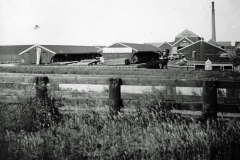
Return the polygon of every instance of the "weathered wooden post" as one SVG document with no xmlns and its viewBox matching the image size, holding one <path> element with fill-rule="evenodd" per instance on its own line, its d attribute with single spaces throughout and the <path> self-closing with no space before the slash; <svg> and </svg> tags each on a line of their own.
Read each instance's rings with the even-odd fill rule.
<svg viewBox="0 0 240 160">
<path fill-rule="evenodd" d="M 206 118 L 216 118 L 217 116 L 217 81 L 203 81 L 203 117 Z"/>
<path fill-rule="evenodd" d="M 121 104 L 121 88 L 120 90 L 121 84 L 121 79 L 119 78 L 113 78 L 109 79 L 109 105 L 110 115 L 117 115 L 120 110 Z"/>
<path fill-rule="evenodd" d="M 48 77 L 44 76 L 42 77 L 35 77 L 36 89 L 36 97 L 39 98 L 40 101 L 44 101 L 47 96 L 47 85 L 49 82 L 49 81 Z"/>
</svg>

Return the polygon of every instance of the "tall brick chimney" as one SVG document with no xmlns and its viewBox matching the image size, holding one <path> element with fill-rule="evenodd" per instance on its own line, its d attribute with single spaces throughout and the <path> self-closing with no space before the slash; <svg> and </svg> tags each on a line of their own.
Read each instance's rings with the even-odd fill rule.
<svg viewBox="0 0 240 160">
<path fill-rule="evenodd" d="M 213 39 L 216 43 L 216 34 L 215 21 L 215 15 L 214 2 L 212 2 L 212 41 Z"/>
</svg>

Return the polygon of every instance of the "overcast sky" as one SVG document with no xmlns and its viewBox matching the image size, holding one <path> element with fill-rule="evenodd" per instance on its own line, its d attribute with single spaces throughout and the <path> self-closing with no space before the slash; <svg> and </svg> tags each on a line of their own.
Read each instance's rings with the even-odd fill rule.
<svg viewBox="0 0 240 160">
<path fill-rule="evenodd" d="M 211 38 L 211 6 L 212 0 L 0 0 L 0 45 L 10 45 L 33 44 L 37 43 L 41 44 L 58 45 L 108 45 L 118 42 L 145 43 L 156 42 L 174 41 L 175 36 L 187 28 L 203 38 L 207 41 Z M 217 41 L 232 41 L 232 45 L 236 41 L 240 41 L 240 0 L 215 0 L 216 34 Z M 34 29 L 34 25 L 40 25 L 39 29 Z"/>
</svg>

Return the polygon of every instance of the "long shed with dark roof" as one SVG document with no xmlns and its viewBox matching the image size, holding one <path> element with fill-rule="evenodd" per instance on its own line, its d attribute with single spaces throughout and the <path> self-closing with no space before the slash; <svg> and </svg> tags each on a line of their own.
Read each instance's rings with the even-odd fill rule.
<svg viewBox="0 0 240 160">
<path fill-rule="evenodd" d="M 85 59 L 93 59 L 102 55 L 98 53 L 99 47 L 95 46 L 76 46 L 52 45 L 41 45 L 44 47 L 50 50 L 55 52 L 56 53 L 53 57 L 53 62 L 57 62 L 72 61 L 79 61 Z"/>
<path fill-rule="evenodd" d="M 118 42 L 106 47 L 99 51 L 102 55 L 104 59 L 115 59 L 122 58 L 129 59 L 130 62 L 133 63 L 143 62 L 153 60 L 159 59 L 159 53 L 163 51 L 162 49 L 148 44 L 144 44 L 128 43 Z"/>
<path fill-rule="evenodd" d="M 92 59 L 101 56 L 101 54 L 97 52 L 102 46 L 101 47 L 93 46 L 79 46 L 61 45 L 34 45 L 25 50 L 18 54 L 25 60 L 23 61 L 27 64 L 31 64 L 36 63 L 37 56 L 36 55 L 36 48 L 40 48 L 41 52 L 40 59 L 40 64 L 46 64 L 54 62 L 76 61 L 79 61 L 85 59 Z"/>
</svg>

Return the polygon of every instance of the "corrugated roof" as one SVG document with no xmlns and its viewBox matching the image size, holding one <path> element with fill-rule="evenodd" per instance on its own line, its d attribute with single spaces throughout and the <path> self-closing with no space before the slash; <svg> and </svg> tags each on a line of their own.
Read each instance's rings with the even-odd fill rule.
<svg viewBox="0 0 240 160">
<path fill-rule="evenodd" d="M 121 42 L 120 44 L 122 44 L 132 48 L 138 51 L 139 52 L 146 52 L 151 51 L 149 52 L 154 51 L 158 52 L 156 51 L 162 51 L 162 49 L 156 47 L 148 44 L 143 44 L 129 43 L 125 43 Z"/>
<path fill-rule="evenodd" d="M 219 44 L 215 41 L 211 39 L 207 42 L 216 46 L 222 46 Z"/>
<path fill-rule="evenodd" d="M 157 47 L 161 46 L 163 43 L 159 42 L 160 43 L 143 43 L 146 44 L 151 45 Z"/>
<path fill-rule="evenodd" d="M 34 45 L 7 45 L 5 46 L 0 46 L 0 54 L 14 54 L 18 55 L 19 53 L 20 52 L 21 52 L 27 49 L 32 46 Z"/>
<path fill-rule="evenodd" d="M 231 46 L 231 41 L 218 41 L 217 43 L 221 45 L 222 46 Z"/>
<path fill-rule="evenodd" d="M 92 46 L 76 46 L 60 45 L 40 45 L 56 53 L 57 54 L 76 54 L 83 53 L 81 54 L 88 53 L 98 53 L 96 52 L 100 49 L 98 47 Z"/>
<path fill-rule="evenodd" d="M 176 36 L 175 38 L 189 37 L 200 37 L 198 35 L 187 29 L 185 29 L 185 30 Z"/>
</svg>

